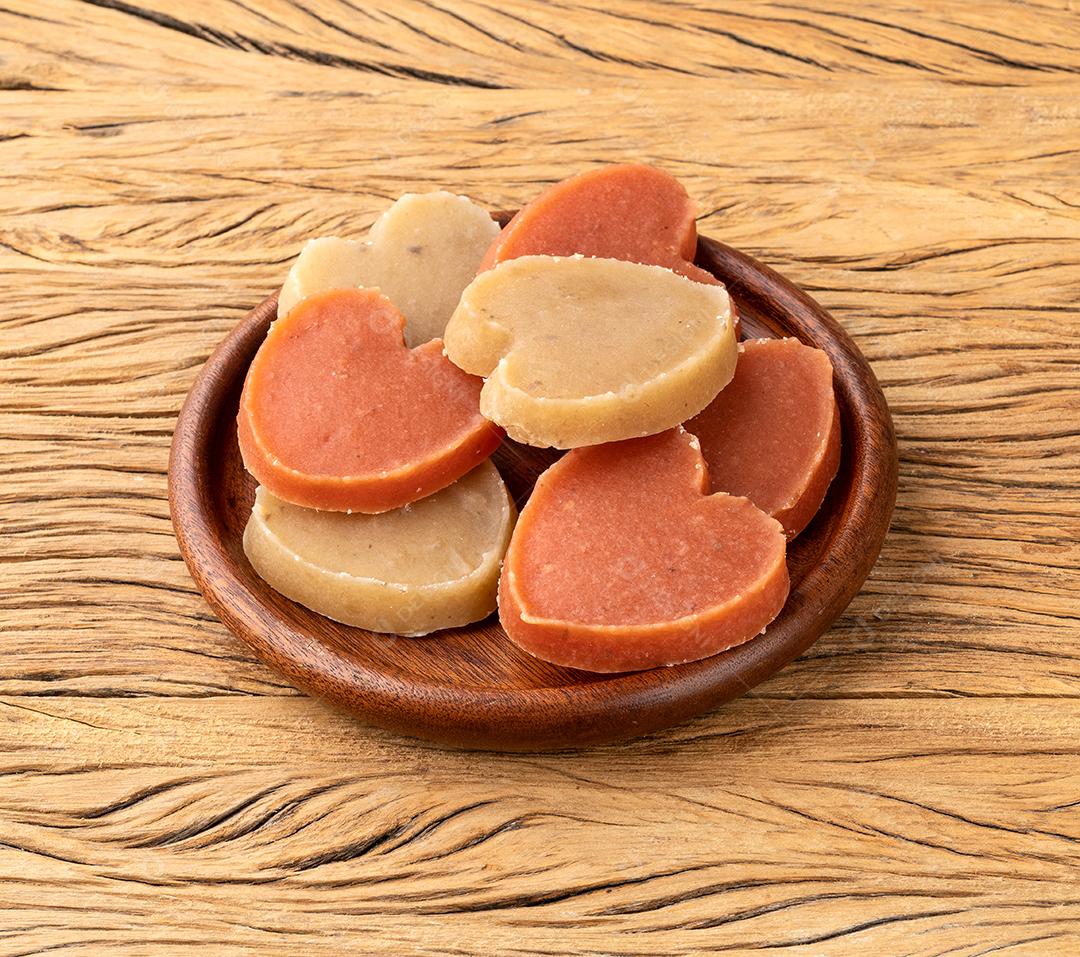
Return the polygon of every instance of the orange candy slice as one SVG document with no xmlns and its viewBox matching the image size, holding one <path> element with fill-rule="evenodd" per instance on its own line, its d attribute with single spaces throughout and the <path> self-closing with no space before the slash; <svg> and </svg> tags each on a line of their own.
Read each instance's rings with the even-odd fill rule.
<svg viewBox="0 0 1080 957">
<path fill-rule="evenodd" d="M 680 428 L 657 435 L 571 451 L 542 475 L 520 517 L 504 563 L 499 592 L 500 619 L 510 638 L 527 652 L 556 664 L 597 672 L 637 670 L 701 659 L 742 643 L 761 633 L 782 608 L 789 590 L 785 537 L 779 524 L 743 497 L 707 493 L 708 474 L 695 438 Z"/>
<path fill-rule="evenodd" d="M 488 457 L 501 441 L 502 431 L 481 416 L 479 406 L 480 380 L 464 373 L 443 356 L 439 338 L 410 350 L 403 341 L 404 316 L 375 289 L 335 290 L 306 299 L 274 324 L 248 370 L 240 405 L 238 435 L 245 467 L 273 494 L 286 502 L 314 509 L 376 513 L 406 505 L 446 487 Z"/>
<path fill-rule="evenodd" d="M 782 523 L 789 539 L 801 532 L 817 511 L 838 468 L 840 453 L 840 420 L 834 393 L 832 364 L 824 352 L 791 339 L 761 339 L 741 343 L 734 378 L 700 414 L 686 423 L 686 429 L 698 437 L 708 466 L 712 490 L 745 496 Z"/>
<path fill-rule="evenodd" d="M 489 248 L 480 266 L 481 272 L 507 260 L 529 255 L 570 256 L 577 254 L 662 266 L 701 283 L 715 284 L 719 281 L 711 274 L 693 264 L 697 242 L 695 221 L 696 205 L 681 184 L 667 172 L 644 164 L 620 164 L 587 171 L 555 184 L 522 209 L 510 221 Z"/>
</svg>

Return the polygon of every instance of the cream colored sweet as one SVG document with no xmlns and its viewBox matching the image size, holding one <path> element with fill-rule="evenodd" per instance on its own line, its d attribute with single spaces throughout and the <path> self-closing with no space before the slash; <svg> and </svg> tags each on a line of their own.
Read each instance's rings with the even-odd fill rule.
<svg viewBox="0 0 1080 957">
<path fill-rule="evenodd" d="M 255 571 L 278 592 L 331 619 L 373 631 L 415 636 L 480 620 L 495 610 L 500 563 L 509 542 L 517 512 L 498 473 L 490 462 L 485 462 L 453 485 L 405 508 L 374 515 L 322 512 L 290 505 L 260 486 L 243 539 L 244 550 Z"/>
<path fill-rule="evenodd" d="M 506 261 L 476 277 L 464 292 L 444 334 L 444 352 L 461 370 L 487 378 L 480 395 L 481 413 L 504 428 L 511 438 L 531 445 L 571 448 L 654 434 L 677 425 L 701 411 L 733 377 L 737 352 L 730 300 L 723 286 L 699 284 L 662 267 L 601 258 L 526 256 Z"/>
<path fill-rule="evenodd" d="M 441 191 L 422 194 L 403 194 L 372 227 L 366 242 L 327 236 L 307 242 L 286 279 L 279 296 L 278 316 L 285 316 L 297 303 L 314 294 L 337 288 L 364 287 L 379 288 L 407 318 L 406 341 L 411 347 L 441 336 L 461 294 L 475 274 L 486 251 L 500 230 L 487 211 L 464 196 Z"/>
</svg>

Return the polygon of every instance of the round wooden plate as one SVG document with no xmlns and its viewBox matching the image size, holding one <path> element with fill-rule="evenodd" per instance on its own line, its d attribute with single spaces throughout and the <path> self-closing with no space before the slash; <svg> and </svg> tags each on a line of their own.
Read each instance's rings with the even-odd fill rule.
<svg viewBox="0 0 1080 957">
<path fill-rule="evenodd" d="M 701 238 L 697 262 L 727 284 L 742 317 L 743 337 L 794 336 L 827 352 L 832 360 L 842 423 L 842 461 L 820 513 L 788 549 L 791 597 L 765 634 L 724 653 L 692 664 L 629 674 L 597 675 L 554 666 L 529 657 L 508 640 L 495 615 L 472 626 L 414 639 L 380 635 L 335 623 L 277 594 L 254 573 L 244 555 L 240 539 L 252 505 L 255 483 L 242 467 L 236 440 L 236 414 L 245 373 L 275 314 L 276 297 L 269 298 L 251 312 L 211 355 L 189 394 L 177 421 L 169 467 L 170 507 L 180 549 L 195 581 L 216 614 L 266 662 L 300 687 L 384 728 L 455 746 L 509 750 L 555 749 L 614 741 L 668 727 L 744 693 L 807 649 L 832 623 L 858 591 L 876 559 L 890 520 L 898 477 L 895 439 L 887 405 L 868 363 L 840 326 L 811 298 L 760 262 L 723 244 Z M 506 442 L 493 458 L 520 506 L 540 472 L 560 454 Z"/>
</svg>

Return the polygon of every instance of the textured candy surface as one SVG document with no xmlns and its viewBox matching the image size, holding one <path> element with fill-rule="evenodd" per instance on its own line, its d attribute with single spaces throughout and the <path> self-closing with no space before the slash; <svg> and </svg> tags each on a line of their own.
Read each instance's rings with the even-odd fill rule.
<svg viewBox="0 0 1080 957">
<path fill-rule="evenodd" d="M 531 445 L 570 448 L 653 434 L 675 426 L 703 409 L 732 377 L 737 353 L 729 299 L 724 287 L 693 282 L 662 267 L 596 258 L 528 256 L 508 261 L 479 275 L 465 291 L 445 333 L 445 354 L 464 371 L 487 377 L 481 396 L 481 411 L 515 439 Z"/>
<path fill-rule="evenodd" d="M 687 430 L 698 436 L 708 466 L 712 490 L 745 496 L 782 523 L 790 539 L 804 529 L 818 509 L 838 468 L 840 452 L 840 419 L 834 394 L 832 365 L 826 353 L 792 339 L 767 339 L 742 342 L 734 377 L 706 409 L 686 424 Z"/>
<path fill-rule="evenodd" d="M 389 300 L 372 289 L 335 290 L 307 299 L 274 324 L 248 370 L 237 421 L 240 447 L 246 468 L 277 497 L 297 505 L 318 509 L 375 513 L 406 505 L 452 483 L 487 458 L 500 442 L 502 433 L 479 413 L 480 380 L 461 371 L 443 356 L 440 339 L 409 350 L 402 340 L 403 317 Z"/>
<path fill-rule="evenodd" d="M 576 254 L 663 266 L 702 283 L 717 284 L 715 277 L 693 264 L 697 242 L 695 219 L 697 208 L 679 181 L 664 171 L 644 164 L 618 164 L 583 172 L 553 185 L 515 215 L 486 252 L 481 269 L 491 268 L 503 261 L 529 255 L 570 256 Z"/>
<path fill-rule="evenodd" d="M 783 606 L 789 585 L 785 561 L 786 541 L 780 525 L 744 498 L 721 493 L 707 495 L 707 471 L 695 438 L 679 428 L 655 436 L 571 451 L 543 474 L 521 515 L 506 556 L 500 584 L 500 620 L 512 640 L 533 655 L 558 664 L 598 672 L 636 670 L 700 659 L 744 642 L 762 632 Z"/>
<path fill-rule="evenodd" d="M 510 537 L 515 511 L 502 480 L 491 462 L 485 462 L 453 484 L 413 505 L 376 515 L 322 512 L 290 505 L 260 486 L 244 538 L 245 553 L 260 576 L 279 592 L 332 619 L 374 631 L 418 635 L 479 620 L 494 611 L 500 562 Z"/>
<path fill-rule="evenodd" d="M 304 298 L 336 288 L 370 287 L 380 289 L 407 318 L 405 337 L 411 347 L 441 336 L 461 294 L 476 273 L 483 254 L 500 230 L 487 211 L 467 198 L 444 191 L 421 194 L 404 194 L 372 226 L 366 242 L 324 236 L 307 242 L 293 266 L 279 295 L 278 314 L 283 317 Z"/>
</svg>

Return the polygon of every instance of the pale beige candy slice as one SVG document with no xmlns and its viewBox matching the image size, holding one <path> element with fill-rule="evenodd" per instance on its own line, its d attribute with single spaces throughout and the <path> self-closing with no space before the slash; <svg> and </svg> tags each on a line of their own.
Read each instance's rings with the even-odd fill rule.
<svg viewBox="0 0 1080 957">
<path fill-rule="evenodd" d="M 403 195 L 373 224 L 366 242 L 330 237 L 311 240 L 303 248 L 279 294 L 278 317 L 286 315 L 300 300 L 320 292 L 338 288 L 365 287 L 379 288 L 407 318 L 406 340 L 410 348 L 440 336 L 462 292 L 475 275 L 485 252 L 500 230 L 487 211 L 465 197 L 442 191 Z"/>
<path fill-rule="evenodd" d="M 278 592 L 329 618 L 373 631 L 415 636 L 480 620 L 494 611 L 501 560 L 508 545 L 517 513 L 501 478 L 492 463 L 486 461 L 452 485 L 405 508 L 373 515 L 315 511 L 285 503 L 261 486 L 257 489 L 254 507 L 243 537 L 244 550 L 255 571 Z"/>
<path fill-rule="evenodd" d="M 694 282 L 662 267 L 600 258 L 528 256 L 509 260 L 477 276 L 466 289 L 444 333 L 444 352 L 463 371 L 487 377 L 480 396 L 481 413 L 504 428 L 511 438 L 531 445 L 571 448 L 654 434 L 675 426 L 701 411 L 732 378 L 738 354 L 729 298 L 724 287 Z"/>
</svg>

